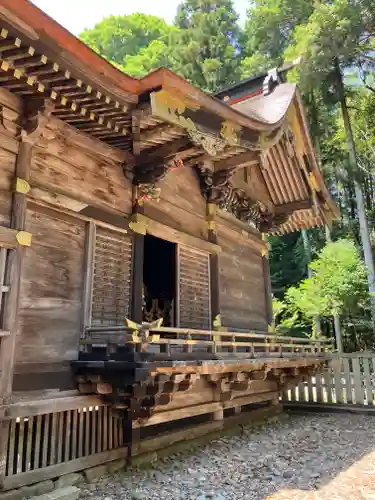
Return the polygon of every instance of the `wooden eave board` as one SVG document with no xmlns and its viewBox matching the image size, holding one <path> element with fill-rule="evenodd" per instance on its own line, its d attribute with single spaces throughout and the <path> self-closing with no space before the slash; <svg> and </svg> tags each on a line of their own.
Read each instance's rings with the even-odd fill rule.
<svg viewBox="0 0 375 500">
<path fill-rule="evenodd" d="M 0 21 L 0 87 L 8 90 L 19 97 L 49 99 L 54 105 L 53 114 L 63 121 L 99 140 L 123 150 L 129 150 L 131 146 L 131 109 L 137 100 L 137 95 L 125 95 L 122 100 L 117 99 L 114 95 L 95 86 L 86 74 L 82 79 L 79 72 L 73 72 L 53 56 L 51 58 L 49 48 L 44 49 L 43 44 L 38 41 L 34 43 L 29 41 L 28 37 L 10 27 Z"/>
</svg>

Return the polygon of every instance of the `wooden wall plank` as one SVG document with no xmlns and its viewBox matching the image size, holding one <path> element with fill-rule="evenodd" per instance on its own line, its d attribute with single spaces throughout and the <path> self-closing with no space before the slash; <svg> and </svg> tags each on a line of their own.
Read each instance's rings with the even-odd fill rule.
<svg viewBox="0 0 375 500">
<path fill-rule="evenodd" d="M 211 325 L 210 280 L 210 271 L 209 254 L 201 252 L 189 247 L 183 245 L 179 245 L 178 260 L 179 292 L 179 326 L 183 328 L 210 329 Z"/>
<path fill-rule="evenodd" d="M 265 293 L 265 280 L 261 253 L 253 249 L 219 230 L 218 235 L 218 243 L 222 250 L 219 256 L 220 278 L 220 304 L 222 324 L 227 327 L 268 331 L 267 316 L 267 309 Z"/>
<path fill-rule="evenodd" d="M 78 220 L 59 220 L 58 215 L 50 216 L 33 209 L 27 212 L 26 227 L 33 235 L 33 243 L 26 256 L 21 290 L 20 305 L 21 333 L 17 339 L 16 364 L 28 363 L 49 362 L 55 363 L 76 359 L 81 328 L 85 234 L 85 222 Z"/>
<path fill-rule="evenodd" d="M 37 147 L 32 158 L 31 185 L 68 196 L 94 206 L 114 209 L 125 215 L 132 212 L 132 188 L 129 180 L 125 179 L 120 162 L 116 164 L 107 162 L 100 158 L 95 159 L 82 153 L 80 150 L 67 148 L 56 157 L 52 150 L 55 141 L 49 141 L 46 148 Z"/>
</svg>

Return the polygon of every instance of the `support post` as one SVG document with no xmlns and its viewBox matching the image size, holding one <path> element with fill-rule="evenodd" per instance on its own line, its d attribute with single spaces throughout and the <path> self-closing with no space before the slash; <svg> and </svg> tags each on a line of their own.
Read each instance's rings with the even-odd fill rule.
<svg viewBox="0 0 375 500">
<path fill-rule="evenodd" d="M 215 327 L 215 320 L 219 317 L 220 313 L 219 277 L 219 256 L 216 254 L 210 254 L 209 260 L 210 270 L 210 293 L 211 315 L 211 327 Z M 216 224 L 215 220 L 216 214 L 216 205 L 213 203 L 207 203 L 208 236 L 209 242 L 216 244 L 218 243 L 218 239 L 216 229 Z"/>
<path fill-rule="evenodd" d="M 21 139 L 16 162 L 11 215 L 11 228 L 20 231 L 24 231 L 27 205 L 27 194 L 30 188 L 29 184 L 32 149 L 40 137 L 44 125 L 53 109 L 46 100 L 42 100 L 26 102 L 24 110 L 24 127 L 21 131 Z M 19 304 L 22 269 L 26 247 L 19 243 L 15 249 L 9 251 L 6 273 L 6 283 L 11 289 L 4 299 L 3 329 L 9 331 L 10 335 L 2 339 L 0 350 L 0 365 L 1 369 L 0 384 L 0 403 L 6 405 L 11 399 L 15 361 L 15 352 L 16 340 L 19 329 Z M 2 485 L 5 475 L 7 447 L 9 432 L 9 425 L 2 421 L 0 428 L 0 489 Z"/>
<path fill-rule="evenodd" d="M 272 288 L 270 271 L 269 262 L 269 258 L 268 251 L 264 251 L 262 254 L 262 264 L 264 280 L 265 292 L 266 317 L 268 325 L 272 325 L 274 319 L 273 317 L 272 294 Z M 263 233 L 261 238 L 265 241 L 267 241 L 267 235 Z"/>
<path fill-rule="evenodd" d="M 140 234 L 134 233 L 133 240 L 133 263 L 132 286 L 131 316 L 132 320 L 139 323 L 142 323 L 143 282 L 144 247 L 144 235 Z"/>
</svg>

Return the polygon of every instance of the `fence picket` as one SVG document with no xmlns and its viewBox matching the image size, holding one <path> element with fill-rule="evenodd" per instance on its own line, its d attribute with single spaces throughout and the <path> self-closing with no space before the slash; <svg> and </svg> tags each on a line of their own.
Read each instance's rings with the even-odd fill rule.
<svg viewBox="0 0 375 500">
<path fill-rule="evenodd" d="M 316 402 L 319 403 L 325 402 L 324 401 L 322 391 L 322 378 L 321 374 L 316 374 L 315 376 L 316 394 Z"/>
<path fill-rule="evenodd" d="M 363 367 L 364 384 L 365 394 L 365 402 L 368 406 L 372 406 L 373 404 L 373 396 L 371 380 L 370 374 L 370 370 L 369 368 L 371 361 L 369 358 L 364 358 L 362 359 Z"/>
<path fill-rule="evenodd" d="M 362 384 L 362 380 L 360 366 L 359 358 L 353 358 L 352 360 L 353 380 L 354 384 L 355 404 L 357 404 L 363 405 L 364 403 L 364 393 Z"/>
<path fill-rule="evenodd" d="M 312 377 L 309 377 L 307 383 L 308 398 L 308 402 L 313 403 L 314 401 L 314 397 L 313 386 Z"/>
<path fill-rule="evenodd" d="M 343 372 L 345 383 L 345 391 L 344 389 L 345 395 L 346 403 L 350 404 L 354 404 L 353 403 L 352 384 L 350 367 L 348 358 L 343 358 L 342 362 L 343 368 Z"/>
<path fill-rule="evenodd" d="M 332 369 L 328 371 L 323 373 L 322 376 L 324 380 L 325 384 L 325 394 L 326 398 L 325 402 L 329 404 L 333 404 L 333 396 L 332 392 L 333 392 L 332 380 L 333 374 Z"/>
</svg>

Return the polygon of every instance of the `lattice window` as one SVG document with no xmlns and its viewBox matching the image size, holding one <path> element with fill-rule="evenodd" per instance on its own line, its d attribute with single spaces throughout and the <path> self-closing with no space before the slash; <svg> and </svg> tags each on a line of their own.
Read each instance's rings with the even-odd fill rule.
<svg viewBox="0 0 375 500">
<path fill-rule="evenodd" d="M 210 301 L 210 284 L 209 261 L 209 255 L 191 248 L 180 245 L 178 262 L 179 268 L 179 311 L 180 327 L 199 329 L 210 329 L 211 324 Z"/>
<path fill-rule="evenodd" d="M 124 318 L 129 314 L 131 287 L 132 243 L 132 239 L 129 235 L 110 230 L 106 228 L 97 227 L 96 232 L 95 244 L 94 265 L 93 285 L 92 294 L 92 311 L 91 322 L 92 326 L 105 326 L 123 324 Z"/>
</svg>

